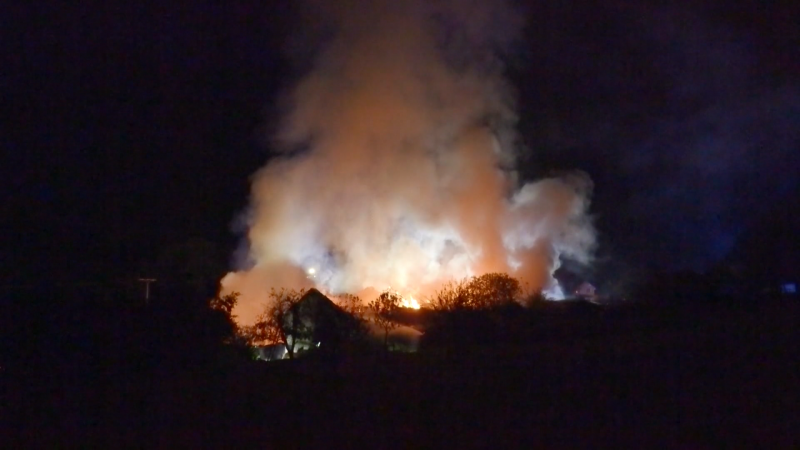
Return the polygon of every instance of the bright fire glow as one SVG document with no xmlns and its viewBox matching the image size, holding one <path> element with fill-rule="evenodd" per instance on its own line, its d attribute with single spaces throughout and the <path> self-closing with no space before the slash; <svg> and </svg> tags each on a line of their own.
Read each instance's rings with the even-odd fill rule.
<svg viewBox="0 0 800 450">
<path fill-rule="evenodd" d="M 401 299 L 400 305 L 401 307 L 406 308 L 413 309 L 417 310 L 421 308 L 420 304 L 417 300 L 410 296 L 409 297 L 405 297 Z"/>
</svg>

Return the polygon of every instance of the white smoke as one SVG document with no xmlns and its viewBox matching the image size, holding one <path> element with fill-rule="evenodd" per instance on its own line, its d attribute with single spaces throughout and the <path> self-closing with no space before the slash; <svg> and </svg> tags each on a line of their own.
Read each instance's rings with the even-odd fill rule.
<svg viewBox="0 0 800 450">
<path fill-rule="evenodd" d="M 560 290 L 551 275 L 564 256 L 588 263 L 595 235 L 587 214 L 592 181 L 580 173 L 518 186 L 513 168 L 517 147 L 513 98 L 495 50 L 508 44 L 519 29 L 519 14 L 500 2 L 365 1 L 352 3 L 322 2 L 309 9 L 318 13 L 308 21 L 318 27 L 323 16 L 336 32 L 323 46 L 310 73 L 296 85 L 278 139 L 282 149 L 305 149 L 273 160 L 256 174 L 253 184 L 248 236 L 251 266 L 222 279 L 223 291 L 239 291 L 244 295 L 236 312 L 241 322 L 251 321 L 270 287 L 318 287 L 333 292 L 357 292 L 369 288 L 380 290 L 389 288 L 424 296 L 444 282 L 489 272 L 507 272 L 556 296 Z"/>
</svg>

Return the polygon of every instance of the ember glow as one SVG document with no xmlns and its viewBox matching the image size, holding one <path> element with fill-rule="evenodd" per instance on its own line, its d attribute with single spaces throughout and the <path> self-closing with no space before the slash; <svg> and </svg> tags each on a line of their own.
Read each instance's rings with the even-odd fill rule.
<svg viewBox="0 0 800 450">
<path fill-rule="evenodd" d="M 379 292 L 390 288 L 426 297 L 445 282 L 491 272 L 506 272 L 555 296 L 560 290 L 552 275 L 563 256 L 588 263 L 595 235 L 587 214 L 592 184 L 585 174 L 577 173 L 520 184 L 513 166 L 520 147 L 514 128 L 516 121 L 512 91 L 503 77 L 503 65 L 494 50 L 509 45 L 521 25 L 516 12 L 501 2 L 449 1 L 384 1 L 314 3 L 310 25 L 335 28 L 335 36 L 324 42 L 311 72 L 296 85 L 277 140 L 286 151 L 254 176 L 250 209 L 247 215 L 248 262 L 222 279 L 222 291 L 240 291 L 243 295 L 235 313 L 243 323 L 251 322 L 270 287 L 317 287 L 326 292 Z M 407 295 L 404 307 L 419 308 L 419 301 Z"/>
</svg>

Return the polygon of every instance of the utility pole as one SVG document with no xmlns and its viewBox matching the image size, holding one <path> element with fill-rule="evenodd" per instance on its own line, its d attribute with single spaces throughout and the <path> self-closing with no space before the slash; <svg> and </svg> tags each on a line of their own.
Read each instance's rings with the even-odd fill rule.
<svg viewBox="0 0 800 450">
<path fill-rule="evenodd" d="M 156 279 L 152 278 L 139 278 L 138 281 L 145 283 L 145 303 L 147 304 L 149 303 L 150 285 L 152 283 L 157 281 Z"/>
</svg>

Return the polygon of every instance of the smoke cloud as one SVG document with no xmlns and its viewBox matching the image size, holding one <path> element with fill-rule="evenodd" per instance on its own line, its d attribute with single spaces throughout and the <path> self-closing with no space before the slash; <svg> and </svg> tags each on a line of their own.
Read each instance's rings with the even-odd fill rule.
<svg viewBox="0 0 800 450">
<path fill-rule="evenodd" d="M 334 293 L 390 288 L 422 298 L 447 281 L 490 272 L 507 272 L 557 298 L 561 292 L 552 274 L 564 256 L 588 264 L 595 238 L 588 212 L 592 183 L 586 174 L 578 173 L 521 184 L 513 168 L 519 149 L 513 91 L 505 80 L 498 52 L 510 46 L 521 27 L 520 14 L 501 2 L 464 2 L 388 1 L 320 2 L 308 8 L 307 23 L 324 37 L 309 73 L 297 83 L 289 98 L 289 107 L 276 138 L 281 153 L 253 177 L 251 206 L 246 217 L 249 263 L 222 279 L 222 291 L 239 291 L 244 295 L 235 313 L 244 324 L 252 320 L 270 287 L 317 287 Z"/>
</svg>

